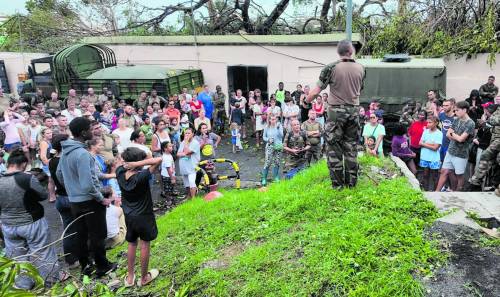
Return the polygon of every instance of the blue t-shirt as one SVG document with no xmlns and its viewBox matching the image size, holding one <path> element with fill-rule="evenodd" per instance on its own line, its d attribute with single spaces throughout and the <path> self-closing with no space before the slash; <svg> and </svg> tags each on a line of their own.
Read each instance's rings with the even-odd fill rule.
<svg viewBox="0 0 500 297">
<path fill-rule="evenodd" d="M 200 92 L 198 96 L 198 100 L 199 100 L 202 102 L 206 115 L 207 118 L 212 119 L 213 110 L 213 106 L 212 97 L 210 94 L 211 93 L 204 92 Z"/>
<path fill-rule="evenodd" d="M 452 117 L 447 116 L 445 112 L 441 112 L 439 115 L 439 119 L 442 124 L 442 136 L 443 134 L 442 142 L 442 146 L 444 149 L 448 148 L 450 141 L 446 136 L 448 129 L 452 126 L 454 119 L 453 115 Z"/>
<path fill-rule="evenodd" d="M 442 136 L 443 133 L 439 130 L 437 129 L 433 132 L 432 133 L 429 129 L 425 129 L 422 136 L 421 140 L 423 143 L 432 144 L 442 144 L 443 137 Z M 421 152 L 420 159 L 425 161 L 432 162 L 436 162 L 440 161 L 440 149 L 439 149 L 435 151 L 431 150 L 432 149 L 422 147 Z"/>
</svg>

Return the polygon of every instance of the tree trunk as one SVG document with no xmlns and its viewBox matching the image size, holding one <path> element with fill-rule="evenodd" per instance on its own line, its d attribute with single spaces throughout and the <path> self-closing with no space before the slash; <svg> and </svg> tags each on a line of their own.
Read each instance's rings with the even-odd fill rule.
<svg viewBox="0 0 500 297">
<path fill-rule="evenodd" d="M 244 0 L 244 1 L 243 5 L 241 9 L 242 11 L 243 25 L 247 33 L 253 33 L 254 29 L 249 16 L 248 12 L 250 4 L 250 0 Z"/>
<path fill-rule="evenodd" d="M 268 34 L 271 28 L 284 11 L 289 3 L 289 0 L 281 0 L 275 7 L 274 9 L 268 17 L 262 24 L 257 27 L 257 33 L 263 35 Z"/>
<path fill-rule="evenodd" d="M 398 0 L 398 15 L 401 16 L 405 14 L 406 12 L 407 4 L 407 0 Z"/>
<path fill-rule="evenodd" d="M 331 1 L 332 0 L 324 0 L 323 3 L 320 15 L 320 20 L 321 28 L 320 32 L 323 33 L 325 33 L 328 21 L 328 12 L 330 7 Z"/>
</svg>

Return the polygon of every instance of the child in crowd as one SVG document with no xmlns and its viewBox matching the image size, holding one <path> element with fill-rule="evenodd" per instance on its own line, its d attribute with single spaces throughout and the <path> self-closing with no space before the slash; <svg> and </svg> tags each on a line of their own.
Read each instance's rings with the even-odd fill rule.
<svg viewBox="0 0 500 297">
<path fill-rule="evenodd" d="M 149 284 L 158 276 L 159 272 L 157 269 L 148 270 L 150 254 L 150 242 L 157 238 L 158 232 L 155 217 L 153 211 L 153 204 L 151 194 L 149 181 L 152 175 L 161 163 L 162 157 L 146 159 L 147 155 L 143 150 L 135 147 L 129 147 L 122 154 L 124 165 L 117 168 L 116 174 L 122 195 L 123 208 L 127 230 L 126 237 L 128 244 L 127 261 L 128 259 L 127 274 L 124 280 L 124 287 L 132 287 L 135 283 L 135 264 L 138 239 L 140 239 L 141 271 L 141 279 L 137 281 L 137 286 L 143 286 Z M 145 166 L 150 166 L 146 169 L 141 169 Z"/>
<path fill-rule="evenodd" d="M 442 143 L 443 135 L 441 130 L 437 129 L 439 122 L 438 118 L 432 115 L 427 118 L 427 127 L 424 131 L 419 144 L 421 147 L 421 153 L 419 165 L 424 169 L 423 184 L 424 190 L 430 191 L 434 190 L 435 186 L 434 184 L 437 179 L 438 171 L 441 167 L 440 154 L 440 147 Z"/>
<path fill-rule="evenodd" d="M 121 207 L 121 198 L 117 197 L 111 186 L 105 186 L 101 191 L 104 197 L 112 200 L 111 204 L 106 208 L 106 214 L 107 236 L 105 243 L 106 249 L 111 249 L 121 244 L 125 241 L 126 231 L 127 230 L 123 210 Z"/>
<path fill-rule="evenodd" d="M 174 203 L 173 199 L 179 194 L 174 191 L 174 187 L 176 183 L 175 170 L 175 163 L 172 155 L 173 151 L 173 144 L 166 141 L 161 144 L 162 157 L 161 170 L 160 170 L 163 186 L 163 191 L 162 196 L 166 197 L 167 206 L 169 207 L 173 205 Z"/>
<path fill-rule="evenodd" d="M 409 147 L 408 139 L 406 136 L 407 130 L 405 125 L 399 122 L 395 127 L 394 131 L 394 135 L 391 142 L 392 155 L 401 159 L 415 176 L 417 174 L 417 170 L 416 165 L 414 159 L 416 155 Z"/>
<path fill-rule="evenodd" d="M 36 155 L 39 148 L 39 140 L 38 142 L 39 137 L 42 127 L 36 117 L 30 117 L 29 120 L 29 151 L 31 164 L 32 168 L 41 168 L 41 161 L 37 159 Z"/>
<path fill-rule="evenodd" d="M 151 124 L 151 120 L 149 116 L 148 115 L 144 115 L 146 116 L 143 116 L 143 123 L 140 127 L 140 129 L 144 134 L 146 138 L 146 145 L 149 146 L 151 145 L 153 134 L 154 134 L 153 130 L 153 125 Z"/>
<path fill-rule="evenodd" d="M 372 152 L 375 148 L 376 140 L 374 136 L 369 136 L 366 141 L 366 153 L 368 154 L 372 154 L 373 156 Z M 376 156 L 378 155 L 373 155 Z"/>
<path fill-rule="evenodd" d="M 232 147 L 233 153 L 236 153 L 236 151 L 239 151 L 243 149 L 241 142 L 241 134 L 239 130 L 239 126 L 236 122 L 232 122 L 230 126 L 231 131 L 231 135 Z"/>
</svg>

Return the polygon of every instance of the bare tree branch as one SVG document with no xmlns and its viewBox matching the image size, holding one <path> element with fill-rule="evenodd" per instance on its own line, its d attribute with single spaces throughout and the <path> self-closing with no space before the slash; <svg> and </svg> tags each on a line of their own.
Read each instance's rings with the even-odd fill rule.
<svg viewBox="0 0 500 297">
<path fill-rule="evenodd" d="M 273 25 L 280 16 L 284 11 L 288 5 L 289 4 L 289 0 L 281 0 L 275 7 L 269 16 L 262 24 L 257 27 L 256 32 L 263 35 L 268 33 Z"/>
</svg>

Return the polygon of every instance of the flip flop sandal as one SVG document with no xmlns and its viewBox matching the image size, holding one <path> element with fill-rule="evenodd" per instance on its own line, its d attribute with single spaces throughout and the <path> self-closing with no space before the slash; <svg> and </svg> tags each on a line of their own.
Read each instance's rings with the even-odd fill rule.
<svg viewBox="0 0 500 297">
<path fill-rule="evenodd" d="M 142 285 L 141 280 L 140 278 L 137 282 L 137 286 L 140 287 L 145 286 L 149 284 L 155 279 L 156 279 L 159 274 L 159 270 L 155 269 L 151 269 L 148 273 L 150 276 L 150 280 L 143 284 Z"/>
<path fill-rule="evenodd" d="M 133 287 L 136 281 L 136 279 L 135 275 L 133 276 L 132 283 L 128 283 L 127 280 L 127 275 L 128 277 L 127 273 L 124 278 L 124 287 L 127 288 Z"/>
</svg>

